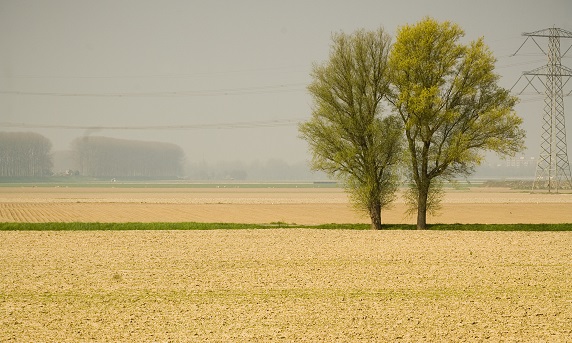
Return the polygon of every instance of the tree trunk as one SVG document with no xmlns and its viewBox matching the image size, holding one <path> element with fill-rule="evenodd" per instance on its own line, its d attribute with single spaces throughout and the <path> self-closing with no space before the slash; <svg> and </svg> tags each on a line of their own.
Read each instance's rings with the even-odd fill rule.
<svg viewBox="0 0 572 343">
<path fill-rule="evenodd" d="M 370 211 L 369 209 L 371 221 L 371 229 L 376 230 L 380 230 L 382 229 L 381 216 L 381 204 L 379 203 L 375 203 L 370 205 Z"/>
<path fill-rule="evenodd" d="M 429 190 L 429 185 L 422 185 L 418 190 L 418 201 L 417 206 L 418 204 L 417 219 L 417 230 L 425 230 L 427 223 L 426 216 L 427 218 L 427 202 Z"/>
</svg>

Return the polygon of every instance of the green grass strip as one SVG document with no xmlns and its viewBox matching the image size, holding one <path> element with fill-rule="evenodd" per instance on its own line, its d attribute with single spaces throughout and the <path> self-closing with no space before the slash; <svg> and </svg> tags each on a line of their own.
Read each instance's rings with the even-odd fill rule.
<svg viewBox="0 0 572 343">
<path fill-rule="evenodd" d="M 304 225 L 292 224 L 281 222 L 266 224 L 217 223 L 204 223 L 190 222 L 168 223 L 161 222 L 153 223 L 141 223 L 137 222 L 125 223 L 76 222 L 70 223 L 49 222 L 45 223 L 14 223 L 2 222 L 0 226 L 0 231 L 106 231 L 159 230 L 226 230 L 251 229 L 296 228 L 321 229 L 328 230 L 370 230 L 370 224 L 340 224 Z M 428 230 L 441 231 L 572 231 L 572 223 L 564 223 L 562 224 L 436 224 L 428 225 Z M 415 225 L 401 224 L 384 224 L 383 230 L 415 230 Z"/>
</svg>

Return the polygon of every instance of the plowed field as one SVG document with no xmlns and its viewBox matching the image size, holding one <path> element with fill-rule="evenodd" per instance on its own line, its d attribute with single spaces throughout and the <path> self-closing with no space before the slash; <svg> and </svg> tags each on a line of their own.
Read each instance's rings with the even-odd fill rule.
<svg viewBox="0 0 572 343">
<path fill-rule="evenodd" d="M 343 190 L 326 188 L 211 188 L 109 188 L 1 187 L 0 192 L 0 222 L 179 222 L 183 221 L 208 222 L 262 223 L 281 222 L 302 224 L 347 223 L 369 222 L 366 215 L 354 211 Z M 481 223 L 486 224 L 501 223 L 572 223 L 572 194 L 547 194 L 519 192 L 495 188 L 475 188 L 470 190 L 457 191 L 451 190 L 446 193 L 443 202 L 443 209 L 437 217 L 429 218 L 429 223 Z M 383 211 L 383 221 L 387 223 L 414 223 L 413 218 L 404 216 L 406 208 L 401 197 L 391 208 Z"/>
<path fill-rule="evenodd" d="M 359 231 L 283 229 L 277 230 L 54 232 L 0 232 L 0 342 L 7 342 L 332 342 L 500 342 L 571 342 L 572 335 L 572 232 L 527 232 Z"/>
<path fill-rule="evenodd" d="M 265 230 L 57 232 L 0 232 L 0 342 L 393 342 L 526 341 L 535 342 L 572 342 L 572 232 L 537 232 L 349 231 L 337 230 L 269 229 Z M 367 218 L 353 211 L 343 191 L 336 189 L 264 189 L 14 188 L 4 187 L 0 189 L 0 221 L 17 222 L 79 221 L 120 222 L 168 222 L 187 221 L 269 223 L 275 221 L 305 224 L 367 222 Z M 430 218 L 430 222 L 457 223 L 572 223 L 572 194 L 528 194 L 499 189 L 479 189 L 446 192 L 441 217 Z M 383 211 L 383 221 L 390 223 L 413 222 L 403 216 L 404 204 L 400 199 L 391 210 Z"/>
</svg>

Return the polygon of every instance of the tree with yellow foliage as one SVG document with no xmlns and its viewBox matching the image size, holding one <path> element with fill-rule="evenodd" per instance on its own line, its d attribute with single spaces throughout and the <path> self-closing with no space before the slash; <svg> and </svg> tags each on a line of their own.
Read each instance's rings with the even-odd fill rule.
<svg viewBox="0 0 572 343">
<path fill-rule="evenodd" d="M 509 91 L 498 86 L 499 77 L 494 71 L 495 59 L 482 38 L 465 45 L 459 41 L 465 34 L 458 25 L 448 22 L 439 22 L 431 18 L 426 18 L 416 24 L 403 26 L 399 30 L 388 59 L 391 90 L 388 97 L 403 124 L 407 150 L 407 171 L 411 186 L 408 199 L 412 208 L 417 210 L 417 229 L 426 229 L 427 212 L 438 208 L 442 181 L 458 176 L 469 175 L 482 160 L 485 151 L 494 151 L 501 155 L 511 155 L 523 149 L 525 133 L 520 126 L 523 120 L 513 111 L 517 100 Z"/>
</svg>

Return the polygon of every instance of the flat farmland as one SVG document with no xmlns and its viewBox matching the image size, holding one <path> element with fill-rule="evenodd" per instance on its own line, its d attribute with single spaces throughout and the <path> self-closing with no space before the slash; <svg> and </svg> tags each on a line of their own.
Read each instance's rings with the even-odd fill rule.
<svg viewBox="0 0 572 343">
<path fill-rule="evenodd" d="M 572 232 L 351 231 L 343 230 L 268 229 L 263 230 L 167 231 L 112 231 L 0 232 L 0 342 L 56 341 L 61 342 L 299 342 L 429 342 L 490 341 L 571 342 L 572 335 Z"/>
<path fill-rule="evenodd" d="M 572 342 L 572 232 L 373 231 L 294 229 L 165 231 L 1 231 L 0 241 L 0 342 L 272 342 L 424 342 L 495 341 Z M 267 223 L 278 221 L 303 224 L 368 222 L 367 218 L 353 210 L 343 190 L 332 188 L 213 188 L 0 187 L 0 222 L 176 222 L 181 221 Z M 496 188 L 479 188 L 468 190 L 448 190 L 445 195 L 442 214 L 429 221 L 446 223 L 572 223 L 572 195 L 517 192 Z M 400 197 L 392 209 L 383 212 L 385 223 L 412 223 L 413 219 L 404 217 L 405 205 Z"/>
<path fill-rule="evenodd" d="M 0 187 L 0 222 L 209 222 L 264 223 L 280 222 L 310 225 L 330 223 L 368 223 L 368 217 L 354 210 L 342 189 L 335 188 L 148 188 L 143 186 L 131 188 L 92 187 Z M 429 218 L 429 223 L 472 223 L 495 224 L 526 223 L 572 223 L 572 194 L 550 194 L 512 191 L 508 189 L 478 187 L 464 190 L 447 190 L 443 200 L 443 207 L 438 216 Z M 414 223 L 414 218 L 405 216 L 406 207 L 402 198 L 398 198 L 392 208 L 383 211 L 382 218 L 384 223 Z"/>
</svg>

